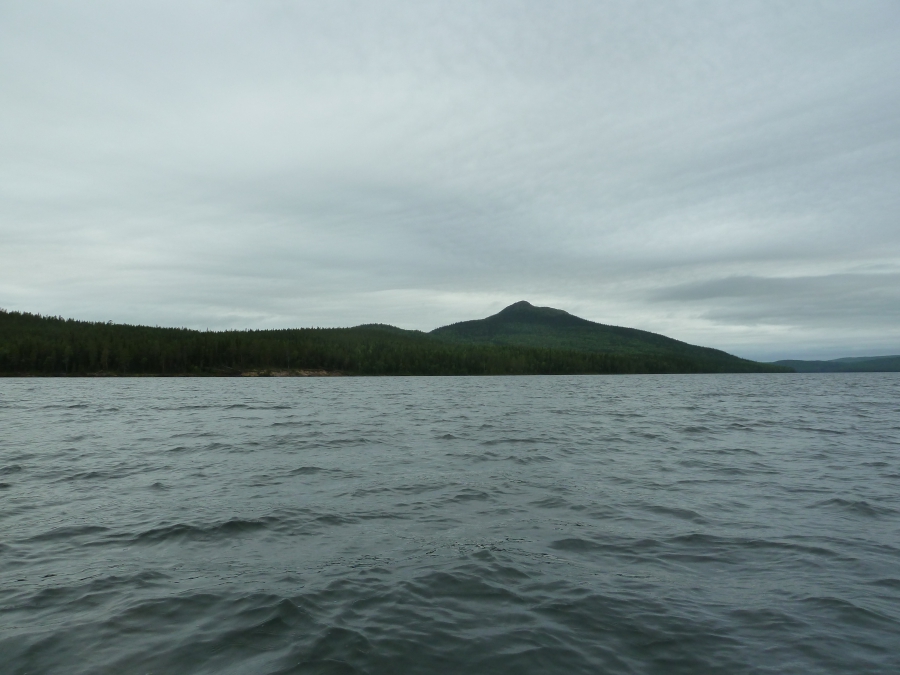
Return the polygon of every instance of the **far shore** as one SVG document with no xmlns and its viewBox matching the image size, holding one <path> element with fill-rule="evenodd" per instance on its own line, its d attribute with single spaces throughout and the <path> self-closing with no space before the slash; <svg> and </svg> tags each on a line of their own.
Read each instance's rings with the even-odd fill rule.
<svg viewBox="0 0 900 675">
<path fill-rule="evenodd" d="M 10 373 L 0 373 L 0 378 L 15 378 L 24 377 L 47 378 L 112 378 L 135 377 L 143 378 L 188 377 L 206 378 L 213 377 L 344 377 L 348 374 L 338 371 L 316 370 L 251 370 L 247 371 L 211 372 L 193 373 L 189 372 L 171 373 L 121 373 L 104 371 L 85 373 L 34 373 L 30 372 Z"/>
</svg>

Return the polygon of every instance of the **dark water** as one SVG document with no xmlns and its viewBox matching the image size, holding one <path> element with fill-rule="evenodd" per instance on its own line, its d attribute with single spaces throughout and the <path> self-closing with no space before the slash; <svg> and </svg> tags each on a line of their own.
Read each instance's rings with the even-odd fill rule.
<svg viewBox="0 0 900 675">
<path fill-rule="evenodd" d="M 27 673 L 895 673 L 900 672 L 900 376 L 893 374 L 505 378 L 0 380 L 0 673 Z"/>
</svg>

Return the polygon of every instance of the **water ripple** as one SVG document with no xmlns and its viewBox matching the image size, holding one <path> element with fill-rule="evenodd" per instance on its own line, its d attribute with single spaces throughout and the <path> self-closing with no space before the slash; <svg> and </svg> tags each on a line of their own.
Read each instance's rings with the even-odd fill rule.
<svg viewBox="0 0 900 675">
<path fill-rule="evenodd" d="M 900 492 L 900 435 L 896 420 L 900 378 L 893 374 L 812 375 L 442 378 L 0 380 L 0 672 L 13 674 L 176 673 L 272 674 L 305 673 L 885 673 L 900 673 Z"/>
</svg>

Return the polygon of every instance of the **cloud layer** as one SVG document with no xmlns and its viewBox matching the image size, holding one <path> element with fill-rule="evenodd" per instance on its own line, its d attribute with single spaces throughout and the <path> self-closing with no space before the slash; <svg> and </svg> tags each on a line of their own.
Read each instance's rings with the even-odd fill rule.
<svg viewBox="0 0 900 675">
<path fill-rule="evenodd" d="M 356 324 L 376 320 L 421 329 L 488 314 L 518 299 L 557 306 L 597 321 L 639 327 L 761 359 L 900 351 L 900 115 L 900 7 L 895 2 L 793 3 L 643 2 L 182 2 L 4 3 L 0 16 L 0 306 L 82 318 L 217 328 Z"/>
</svg>

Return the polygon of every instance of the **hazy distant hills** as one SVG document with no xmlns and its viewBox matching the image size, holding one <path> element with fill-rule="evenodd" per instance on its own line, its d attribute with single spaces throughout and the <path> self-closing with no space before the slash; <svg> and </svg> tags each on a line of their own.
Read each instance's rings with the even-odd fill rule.
<svg viewBox="0 0 900 675">
<path fill-rule="evenodd" d="M 439 328 L 428 333 L 441 339 L 458 343 L 504 345 L 547 348 L 597 353 L 654 355 L 680 358 L 706 363 L 711 367 L 720 366 L 724 369 L 742 369 L 760 364 L 731 355 L 720 350 L 688 344 L 659 334 L 641 330 L 600 324 L 570 314 L 562 310 L 546 307 L 536 307 L 525 301 L 520 301 L 485 319 L 460 322 Z"/>
<path fill-rule="evenodd" d="M 845 372 L 900 372 L 900 354 L 890 356 L 866 357 L 848 357 L 825 361 L 785 360 L 777 361 L 776 364 L 791 368 L 797 372 L 810 373 Z"/>
<path fill-rule="evenodd" d="M 718 350 L 695 346 L 648 332 L 593 323 L 560 310 L 536 307 L 521 301 L 486 319 L 458 323 L 426 333 L 382 325 L 365 325 L 352 328 L 207 331 L 89 322 L 0 310 L 0 375 L 297 375 L 320 374 L 365 375 L 463 375 L 790 372 L 790 368 L 744 360 Z"/>
</svg>

